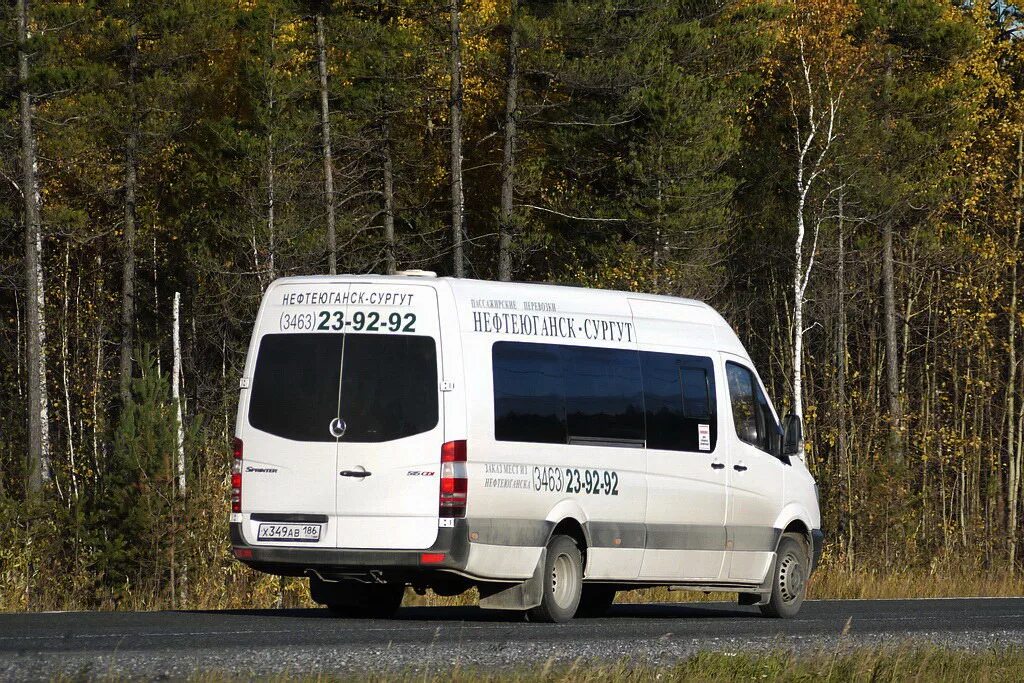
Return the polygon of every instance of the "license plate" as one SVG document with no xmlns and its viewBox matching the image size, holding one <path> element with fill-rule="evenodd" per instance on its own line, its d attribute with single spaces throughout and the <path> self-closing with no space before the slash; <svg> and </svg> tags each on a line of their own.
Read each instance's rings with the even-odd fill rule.
<svg viewBox="0 0 1024 683">
<path fill-rule="evenodd" d="M 281 523 L 277 524 L 261 523 L 258 528 L 258 541 L 319 542 L 322 524 Z"/>
</svg>

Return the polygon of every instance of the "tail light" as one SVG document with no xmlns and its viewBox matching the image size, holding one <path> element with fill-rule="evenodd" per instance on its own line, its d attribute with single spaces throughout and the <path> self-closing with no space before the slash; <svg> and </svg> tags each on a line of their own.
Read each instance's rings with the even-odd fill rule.
<svg viewBox="0 0 1024 683">
<path fill-rule="evenodd" d="M 237 438 L 233 438 L 233 456 L 231 476 L 231 508 L 233 513 L 241 513 L 242 480 L 242 470 L 243 442 Z"/>
<path fill-rule="evenodd" d="M 465 440 L 445 442 L 442 447 L 441 456 L 439 511 L 439 517 L 460 518 L 465 517 L 467 497 L 467 478 L 466 461 L 467 449 Z"/>
</svg>

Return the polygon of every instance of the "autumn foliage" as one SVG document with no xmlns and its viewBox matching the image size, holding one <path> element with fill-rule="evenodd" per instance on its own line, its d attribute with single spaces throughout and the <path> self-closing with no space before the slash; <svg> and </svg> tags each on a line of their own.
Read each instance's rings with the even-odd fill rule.
<svg viewBox="0 0 1024 683">
<path fill-rule="evenodd" d="M 801 333 L 801 401 L 808 428 L 807 459 L 820 484 L 828 568 L 874 576 L 913 570 L 916 576 L 1012 574 L 1021 570 L 1024 385 L 1019 271 L 1024 143 L 1024 18 L 1011 6 L 931 0 L 640 0 L 632 3 L 465 0 L 462 6 L 465 267 L 469 277 L 497 278 L 501 223 L 512 277 L 704 298 L 725 314 L 753 355 L 780 413 L 793 406 L 795 331 Z M 141 3 L 35 0 L 26 42 L 18 40 L 12 3 L 0 7 L 0 524 L 0 607 L 238 605 L 302 599 L 303 586 L 254 575 L 230 559 L 226 542 L 227 469 L 239 378 L 260 294 L 275 276 L 328 272 L 315 14 L 324 15 L 338 271 L 364 273 L 412 267 L 453 273 L 449 168 L 449 3 L 432 0 L 315 3 L 296 0 L 170 0 L 139 10 Z M 30 93 L 39 193 L 49 446 L 45 485 L 32 491 L 27 399 L 30 381 L 28 315 L 20 94 Z M 171 391 L 171 302 L 181 292 L 182 388 L 188 490 L 176 490 Z M 124 277 L 134 277 L 129 383 L 122 397 Z M 511 215 L 499 219 L 502 167 L 515 166 Z M 506 112 L 511 33 L 518 64 L 516 111 Z M 506 115 L 517 122 L 513 160 L 502 157 Z M 19 77 L 19 51 L 28 56 L 29 78 Z M 793 285 L 805 271 L 806 289 L 796 298 Z M 800 185 L 800 158 L 813 183 Z M 816 116 L 820 136 L 806 142 Z"/>
</svg>

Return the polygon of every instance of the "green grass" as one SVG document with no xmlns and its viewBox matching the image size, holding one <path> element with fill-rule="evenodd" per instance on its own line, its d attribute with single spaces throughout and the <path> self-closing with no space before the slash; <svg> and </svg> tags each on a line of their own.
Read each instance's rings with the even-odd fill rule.
<svg viewBox="0 0 1024 683">
<path fill-rule="evenodd" d="M 528 681 L 606 683 L 666 683 L 678 681 L 836 682 L 939 681 L 1020 681 L 1024 672 L 1024 650 L 1013 649 L 970 652 L 930 647 L 895 647 L 875 649 L 867 648 L 799 656 L 784 652 L 755 655 L 716 653 L 704 653 L 670 666 L 655 667 L 623 661 L 607 664 L 580 662 L 567 665 L 550 662 L 537 666 L 511 670 L 476 669 L 460 667 L 441 671 L 386 673 L 350 672 L 333 675 L 302 676 L 282 675 L 269 680 L 333 682 L 364 681 L 376 682 L 465 683 L 480 681 L 488 683 L 515 683 Z M 212 672 L 195 675 L 195 681 L 244 680 L 237 674 L 227 676 Z"/>
</svg>

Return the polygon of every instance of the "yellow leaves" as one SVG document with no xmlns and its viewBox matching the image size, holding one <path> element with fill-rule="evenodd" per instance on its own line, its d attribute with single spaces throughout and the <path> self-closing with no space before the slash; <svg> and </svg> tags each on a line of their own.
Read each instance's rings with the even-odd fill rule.
<svg viewBox="0 0 1024 683">
<path fill-rule="evenodd" d="M 587 270 L 581 265 L 569 274 L 571 279 L 588 287 L 626 291 L 678 295 L 687 293 L 679 291 L 680 283 L 685 282 L 684 271 L 672 263 L 656 262 L 652 255 L 634 243 L 624 243 L 605 255 L 594 270 Z"/>
</svg>

